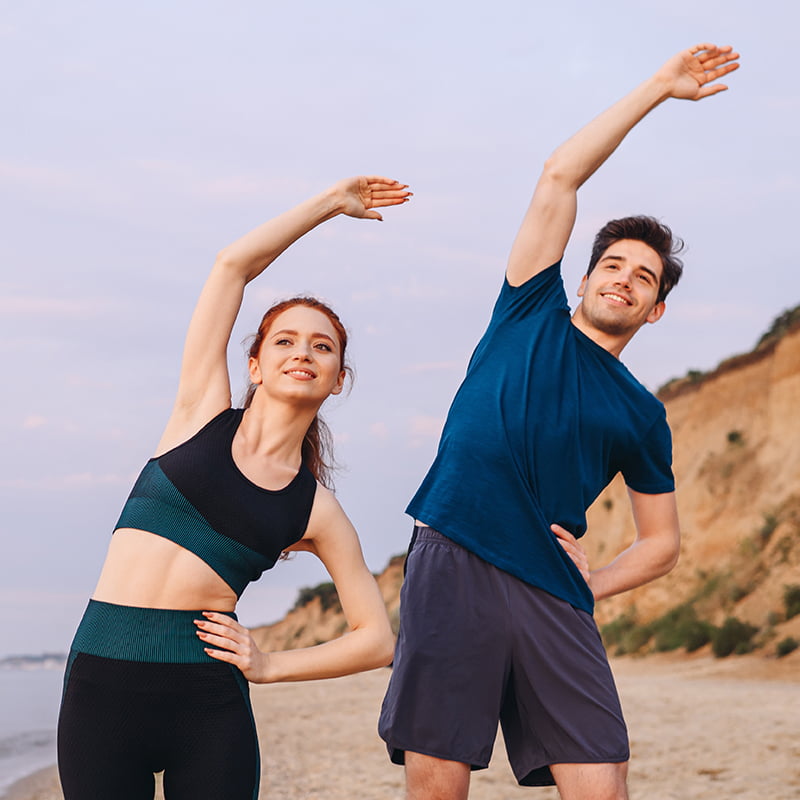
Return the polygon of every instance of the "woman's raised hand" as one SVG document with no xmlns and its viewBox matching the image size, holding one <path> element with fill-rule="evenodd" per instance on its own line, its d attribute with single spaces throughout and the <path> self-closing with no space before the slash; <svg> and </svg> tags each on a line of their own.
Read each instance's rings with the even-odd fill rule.
<svg viewBox="0 0 800 800">
<path fill-rule="evenodd" d="M 332 188 L 341 207 L 341 213 L 352 217 L 382 220 L 382 215 L 375 209 L 383 207 L 399 205 L 408 201 L 413 194 L 407 190 L 408 186 L 397 181 L 380 176 L 359 176 L 338 181 Z"/>
<path fill-rule="evenodd" d="M 712 82 L 737 69 L 739 54 L 733 51 L 731 46 L 717 46 L 708 42 L 694 46 L 677 54 L 664 64 L 656 76 L 667 82 L 669 95 L 681 99 L 698 100 L 728 89 L 726 85 Z"/>
</svg>

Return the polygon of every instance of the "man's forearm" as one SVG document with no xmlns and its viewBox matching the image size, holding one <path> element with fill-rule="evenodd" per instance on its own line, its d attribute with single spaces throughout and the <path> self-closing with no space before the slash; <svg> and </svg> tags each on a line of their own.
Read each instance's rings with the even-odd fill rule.
<svg viewBox="0 0 800 800">
<path fill-rule="evenodd" d="M 654 75 L 593 120 L 555 150 L 546 163 L 545 172 L 551 174 L 554 179 L 561 181 L 570 189 L 576 190 L 606 161 L 636 124 L 658 105 L 670 96 L 667 84 Z"/>
<path fill-rule="evenodd" d="M 645 584 L 667 574 L 677 563 L 679 552 L 679 534 L 672 537 L 666 536 L 661 538 L 635 542 L 608 565 L 591 572 L 589 583 L 596 600 L 600 600 L 629 590 Z"/>
</svg>

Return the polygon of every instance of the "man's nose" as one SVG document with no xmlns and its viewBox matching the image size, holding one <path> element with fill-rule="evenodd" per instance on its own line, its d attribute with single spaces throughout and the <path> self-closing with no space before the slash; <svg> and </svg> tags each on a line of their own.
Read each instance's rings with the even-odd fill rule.
<svg viewBox="0 0 800 800">
<path fill-rule="evenodd" d="M 617 283 L 629 289 L 632 284 L 632 273 L 628 270 L 621 270 L 617 275 Z"/>
</svg>

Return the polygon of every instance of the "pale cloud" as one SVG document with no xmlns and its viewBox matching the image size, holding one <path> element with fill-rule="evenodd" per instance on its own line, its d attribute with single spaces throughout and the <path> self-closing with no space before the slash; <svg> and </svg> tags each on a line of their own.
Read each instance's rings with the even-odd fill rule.
<svg viewBox="0 0 800 800">
<path fill-rule="evenodd" d="M 38 587 L 34 589 L 26 589 L 19 587 L 10 588 L 0 587 L 0 606 L 8 607 L 15 611 L 21 608 L 42 607 L 47 609 L 77 602 L 86 604 L 86 595 L 84 591 L 68 592 L 56 592 Z"/>
<path fill-rule="evenodd" d="M 800 97 L 795 95 L 783 96 L 770 96 L 764 99 L 765 107 L 771 110 L 789 112 L 793 114 L 800 112 Z"/>
<path fill-rule="evenodd" d="M 712 321 L 717 323 L 721 320 L 739 320 L 760 318 L 760 314 L 752 307 L 743 303 L 710 303 L 694 302 L 690 300 L 674 305 L 670 310 L 671 315 L 676 319 L 687 321 Z"/>
<path fill-rule="evenodd" d="M 463 361 L 458 360 L 456 361 L 428 362 L 421 362 L 408 365 L 402 368 L 401 374 L 414 374 L 434 372 L 447 372 L 455 370 L 463 371 L 465 366 Z"/>
<path fill-rule="evenodd" d="M 47 424 L 48 420 L 40 415 L 33 414 L 29 415 L 23 420 L 22 427 L 27 430 L 37 429 Z"/>
<path fill-rule="evenodd" d="M 429 284 L 420 282 L 415 280 L 412 280 L 407 283 L 402 285 L 395 285 L 389 288 L 389 293 L 392 298 L 407 301 L 412 301 L 416 302 L 423 301 L 440 300 L 452 298 L 452 287 L 445 281 L 439 284 Z"/>
<path fill-rule="evenodd" d="M 83 319 L 89 316 L 97 316 L 112 311 L 111 303 L 104 299 L 98 298 L 92 298 L 74 299 L 32 295 L 0 296 L 0 314 L 7 315 L 41 315 L 50 317 L 73 318 L 79 318 Z"/>
<path fill-rule="evenodd" d="M 57 476 L 36 476 L 5 479 L 0 480 L 0 488 L 5 489 L 24 490 L 53 491 L 77 489 L 93 489 L 100 486 L 130 485 L 132 481 L 131 475 L 108 474 L 100 475 L 86 472 Z"/>
<path fill-rule="evenodd" d="M 439 438 L 445 421 L 444 417 L 432 416 L 418 415 L 410 418 L 409 423 L 409 427 L 411 436 L 417 438 Z"/>
<path fill-rule="evenodd" d="M 370 424 L 369 431 L 370 436 L 382 441 L 387 439 L 389 434 L 389 429 L 386 423 L 381 421 Z"/>
<path fill-rule="evenodd" d="M 112 380 L 100 380 L 94 375 L 70 374 L 65 379 L 66 384 L 74 388 L 78 388 L 95 390 L 105 390 L 114 389 L 116 385 Z"/>
<path fill-rule="evenodd" d="M 262 306 L 265 310 L 280 301 L 295 296 L 297 292 L 274 286 L 267 284 L 258 284 L 248 288 L 248 294 L 247 299 L 249 304 L 256 304 Z"/>
<path fill-rule="evenodd" d="M 334 445 L 345 444 L 351 441 L 352 437 L 351 432 L 335 432 L 333 435 Z"/>
<path fill-rule="evenodd" d="M 373 303 L 378 300 L 383 296 L 383 293 L 374 288 L 372 289 L 368 289 L 352 292 L 349 299 L 354 303 Z"/>
<path fill-rule="evenodd" d="M 76 174 L 68 170 L 46 166 L 0 161 L 0 180 L 9 183 L 26 185 L 37 189 L 52 190 L 60 190 L 74 186 L 78 183 Z"/>
</svg>

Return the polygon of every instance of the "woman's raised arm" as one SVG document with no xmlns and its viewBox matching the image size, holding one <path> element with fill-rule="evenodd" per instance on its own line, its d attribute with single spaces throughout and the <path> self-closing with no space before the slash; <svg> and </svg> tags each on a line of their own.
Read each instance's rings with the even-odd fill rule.
<svg viewBox="0 0 800 800">
<path fill-rule="evenodd" d="M 406 186 L 396 181 L 378 176 L 360 176 L 343 180 L 286 212 L 254 229 L 219 252 L 192 316 L 185 343 L 178 390 L 174 408 L 157 450 L 161 454 L 187 439 L 216 414 L 230 406 L 231 394 L 226 352 L 232 329 L 242 303 L 244 286 L 259 275 L 283 252 L 305 234 L 323 222 L 341 214 L 358 218 L 382 220 L 379 208 L 402 204 L 411 196 Z"/>
</svg>

